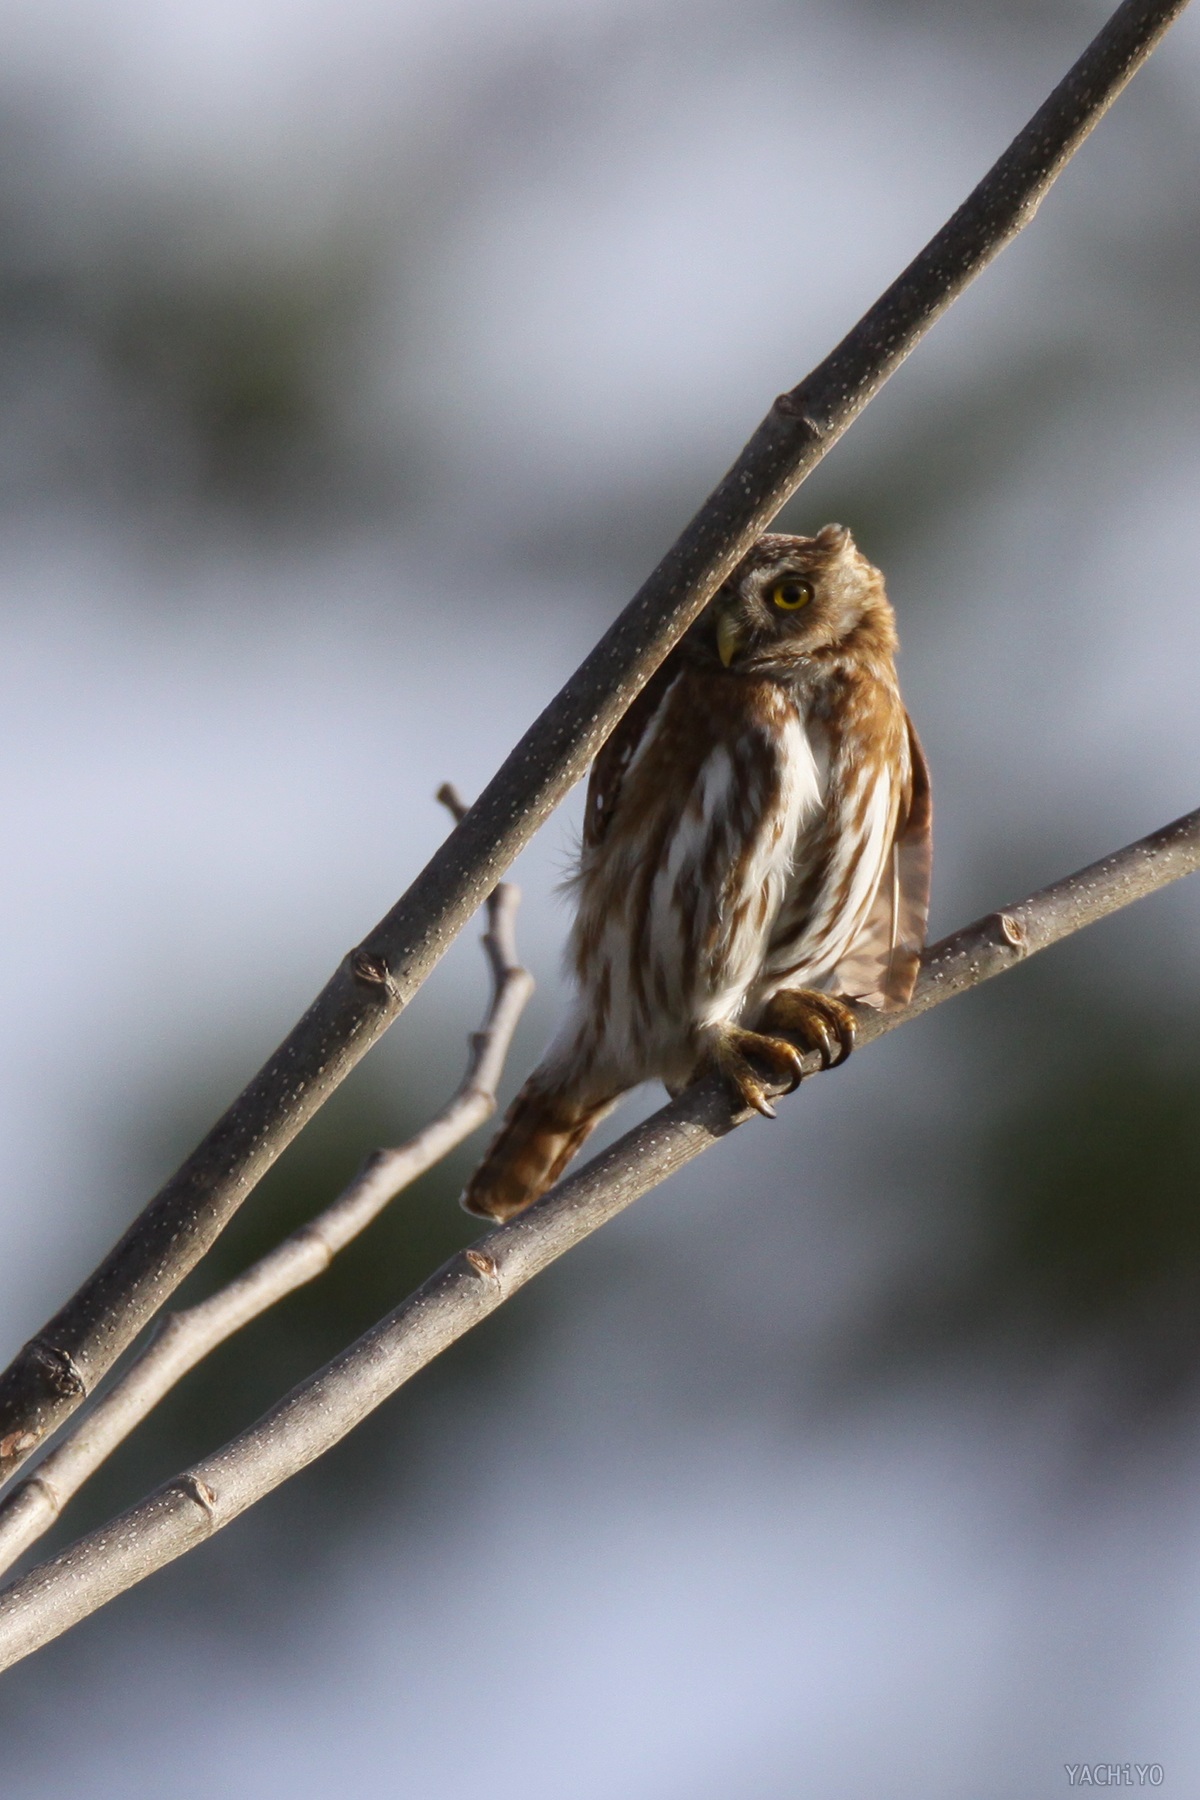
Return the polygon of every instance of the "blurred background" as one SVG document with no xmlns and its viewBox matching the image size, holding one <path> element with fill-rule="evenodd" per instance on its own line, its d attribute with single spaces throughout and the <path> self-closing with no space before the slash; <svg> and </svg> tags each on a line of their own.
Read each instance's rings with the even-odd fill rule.
<svg viewBox="0 0 1200 1800">
<path fill-rule="evenodd" d="M 290 0 L 12 0 L 0 13 L 0 731 L 2 1076 L 0 1317 L 6 1358 L 78 1282 L 445 835 L 437 784 L 476 791 L 711 487 L 774 396 L 814 364 L 944 219 L 1066 68 L 1108 9 L 1089 0 Z M 1159 1762 L 1174 1793 L 1200 1782 L 1200 951 L 1200 886 L 1183 884 L 873 1048 L 646 1199 L 441 1360 L 320 1465 L 216 1539 L 6 1676 L 0 1696 L 8 1800 L 256 1800 L 344 1791 L 417 1800 L 774 1800 L 778 1797 L 1022 1800 L 1067 1788 L 1066 1762 Z M 902 626 L 904 687 L 935 771 L 937 935 L 1199 804 L 1200 16 L 1186 16 L 1068 171 L 1031 228 L 941 324 L 787 510 L 793 529 L 841 518 L 886 573 Z M 224 1439 L 393 1304 L 472 1230 L 453 1201 L 476 1144 L 406 1197 L 335 1268 L 198 1371 L 68 1513 L 61 1542 Z M 473 933 L 253 1198 L 187 1292 L 201 1294 L 330 1197 L 371 1145 L 403 1138 L 454 1085 L 485 993 Z M 521 948 L 540 985 L 511 1062 L 515 1086 L 555 1018 L 578 794 L 521 859 Z"/>
</svg>

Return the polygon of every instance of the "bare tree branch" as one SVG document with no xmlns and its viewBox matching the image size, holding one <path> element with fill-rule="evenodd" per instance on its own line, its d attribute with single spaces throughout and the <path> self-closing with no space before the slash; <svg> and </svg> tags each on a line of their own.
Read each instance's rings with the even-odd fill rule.
<svg viewBox="0 0 1200 1800">
<path fill-rule="evenodd" d="M 465 818 L 398 903 L 341 966 L 287 1039 L 66 1306 L 25 1346 L 0 1380 L 0 1480 L 6 1479 L 78 1405 L 197 1262 L 266 1170 L 408 1001 L 520 849 L 578 778 L 617 720 L 687 626 L 787 500 L 949 305 L 1032 217 L 1058 174 L 1184 7 L 1188 0 L 1124 0 L 1075 65 L 955 214 L 837 347 L 798 387 L 779 397 L 730 470 L 629 605 L 517 746 Z"/>
<path fill-rule="evenodd" d="M 641 1195 L 754 1114 L 736 1110 L 722 1081 L 709 1076 L 644 1122 L 522 1214 L 451 1258 L 400 1306 L 250 1428 L 134 1507 L 32 1571 L 0 1594 L 0 1670 L 25 1656 L 123 1591 L 212 1535 L 331 1447 L 407 1380 L 543 1269 Z M 861 1044 L 871 1040 L 1200 866 L 1199 810 L 1007 909 L 989 915 L 927 950 L 910 1006 L 890 1014 L 859 1007 Z M 813 1054 L 807 1064 L 815 1074 L 820 1060 Z"/>
<path fill-rule="evenodd" d="M 482 941 L 491 971 L 492 995 L 479 1031 L 471 1035 L 467 1069 L 455 1094 L 418 1134 L 399 1147 L 375 1150 L 335 1201 L 231 1282 L 192 1308 L 166 1314 L 159 1330 L 109 1392 L 87 1412 L 78 1426 L 40 1462 L 35 1471 L 11 1489 L 0 1506 L 0 1573 L 7 1569 L 53 1524 L 70 1498 L 185 1374 L 215 1348 L 286 1295 L 326 1271 L 336 1254 L 371 1222 L 393 1198 L 450 1152 L 495 1111 L 497 1087 L 517 1023 L 533 989 L 533 977 L 518 962 L 514 932 L 519 889 L 501 882 L 487 901 L 487 928 Z M 458 819 L 467 810 L 448 783 L 438 795 Z"/>
</svg>

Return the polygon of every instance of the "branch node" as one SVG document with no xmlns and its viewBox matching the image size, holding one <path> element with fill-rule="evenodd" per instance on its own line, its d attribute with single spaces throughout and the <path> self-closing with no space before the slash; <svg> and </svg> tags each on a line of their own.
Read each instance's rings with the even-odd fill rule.
<svg viewBox="0 0 1200 1800">
<path fill-rule="evenodd" d="M 326 1269 L 331 1264 L 336 1253 L 335 1247 L 331 1244 L 318 1219 L 310 1221 L 298 1228 L 291 1236 L 289 1241 L 293 1244 L 307 1243 L 316 1246 L 323 1258 Z"/>
<path fill-rule="evenodd" d="M 499 1268 L 495 1260 L 490 1254 L 471 1248 L 464 1252 L 465 1258 L 472 1269 L 480 1279 L 491 1281 L 499 1288 L 501 1284 Z"/>
<path fill-rule="evenodd" d="M 350 969 L 355 980 L 369 987 L 386 987 L 389 981 L 389 970 L 385 959 L 378 953 L 360 947 L 350 954 Z"/>
<path fill-rule="evenodd" d="M 63 1349 L 41 1338 L 34 1338 L 27 1347 L 28 1354 L 40 1367 L 48 1384 L 56 1394 L 64 1397 L 81 1398 L 87 1394 L 86 1382 L 70 1354 Z"/>
<path fill-rule="evenodd" d="M 204 1481 L 193 1473 L 186 1473 L 177 1478 L 174 1482 L 168 1484 L 168 1491 L 172 1488 L 182 1492 L 199 1506 L 211 1528 L 216 1528 L 217 1522 L 216 1506 L 217 1496 L 214 1490 Z"/>
<path fill-rule="evenodd" d="M 54 1517 L 57 1518 L 62 1512 L 64 1500 L 59 1490 L 50 1479 L 36 1472 L 23 1481 L 13 1490 L 14 1494 L 33 1489 L 40 1489 L 44 1495 Z"/>
<path fill-rule="evenodd" d="M 467 804 L 461 797 L 453 783 L 447 781 L 440 786 L 435 795 L 436 800 L 449 810 L 457 823 L 462 821 L 468 810 Z"/>
<path fill-rule="evenodd" d="M 1000 912 L 997 916 L 1001 933 L 1007 943 L 1020 952 L 1025 952 L 1029 946 L 1028 930 L 1024 922 L 1014 914 Z"/>
<path fill-rule="evenodd" d="M 803 426 L 814 441 L 819 441 L 823 434 L 822 428 L 806 409 L 804 398 L 797 390 L 791 390 L 778 395 L 773 404 L 773 411 L 789 421 Z"/>
</svg>

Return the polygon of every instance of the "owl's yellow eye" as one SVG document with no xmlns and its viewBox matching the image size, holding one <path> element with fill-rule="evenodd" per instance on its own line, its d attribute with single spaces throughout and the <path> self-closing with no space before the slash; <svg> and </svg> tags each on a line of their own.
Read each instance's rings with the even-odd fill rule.
<svg viewBox="0 0 1200 1800">
<path fill-rule="evenodd" d="M 770 602 L 778 609 L 788 611 L 799 610 L 813 599 L 813 588 L 809 582 L 795 578 L 786 578 L 775 584 L 769 592 Z"/>
</svg>

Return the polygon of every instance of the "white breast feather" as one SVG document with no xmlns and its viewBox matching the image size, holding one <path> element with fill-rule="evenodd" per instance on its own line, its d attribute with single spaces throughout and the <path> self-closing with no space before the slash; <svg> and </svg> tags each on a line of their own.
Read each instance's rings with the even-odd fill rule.
<svg viewBox="0 0 1200 1800">
<path fill-rule="evenodd" d="M 868 799 L 862 836 L 846 833 L 831 855 L 823 891 L 800 935 L 777 947 L 771 962 L 776 970 L 786 969 L 788 986 L 801 986 L 821 978 L 840 961 L 862 926 L 876 894 L 894 829 L 894 786 L 888 774 L 876 776 Z M 859 794 L 853 785 L 846 797 L 846 810 L 852 814 L 858 810 Z M 845 899 L 839 905 L 838 896 L 848 870 L 851 880 Z M 769 980 L 762 991 L 771 991 Z"/>
<path fill-rule="evenodd" d="M 754 833 L 756 852 L 746 866 L 741 891 L 728 895 L 726 926 L 730 925 L 741 901 L 748 898 L 754 907 L 762 894 L 766 899 L 760 920 L 755 910 L 751 924 L 724 941 L 717 962 L 721 979 L 708 982 L 691 998 L 693 1019 L 706 1025 L 735 1017 L 761 968 L 765 948 L 789 884 L 796 842 L 805 824 L 821 807 L 821 775 L 809 739 L 798 716 L 790 709 L 770 742 L 775 755 L 778 779 L 775 793 L 770 796 Z M 714 816 L 709 823 L 710 830 L 725 829 L 731 861 L 735 850 L 727 817 Z"/>
</svg>

